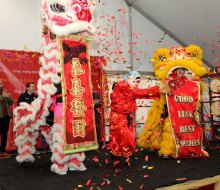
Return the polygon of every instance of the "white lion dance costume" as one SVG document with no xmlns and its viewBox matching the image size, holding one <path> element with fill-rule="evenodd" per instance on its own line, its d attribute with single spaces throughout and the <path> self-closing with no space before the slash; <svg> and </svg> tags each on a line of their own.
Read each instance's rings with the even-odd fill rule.
<svg viewBox="0 0 220 190">
<path fill-rule="evenodd" d="M 95 28 L 90 22 L 92 18 L 90 11 L 90 3 L 85 0 L 42 0 L 42 13 L 41 11 L 43 25 L 42 42 L 42 55 L 39 60 L 42 66 L 39 72 L 40 78 L 38 81 L 38 98 L 30 104 L 22 103 L 14 110 L 15 117 L 14 124 L 14 131 L 16 135 L 15 143 L 18 148 L 19 155 L 15 158 L 19 163 L 26 162 L 34 162 L 34 157 L 36 140 L 38 136 L 40 126 L 45 125 L 45 118 L 49 113 L 48 109 L 52 103 L 52 98 L 58 91 L 57 87 L 62 81 L 62 72 L 60 56 L 59 38 L 69 37 L 72 34 L 79 34 L 81 38 L 83 33 L 92 34 L 95 32 Z M 55 173 L 62 175 L 66 174 L 68 170 L 77 170 L 84 171 L 86 168 L 83 163 L 85 156 L 83 152 L 65 154 L 64 151 L 65 147 L 64 122 L 63 110 L 59 110 L 60 105 L 62 109 L 62 103 L 60 103 L 54 111 L 55 117 L 54 124 L 51 130 L 45 130 L 41 133 L 45 136 L 47 142 L 49 145 L 52 152 L 52 163 L 51 170 Z M 78 70 L 72 70 L 72 78 L 74 77 L 75 82 L 71 92 L 72 94 L 76 93 L 77 100 L 76 107 L 72 107 L 71 111 L 81 119 L 80 121 L 82 125 L 86 123 L 85 122 L 80 115 L 84 116 L 84 113 L 77 109 L 81 106 L 85 112 L 85 101 L 79 97 L 84 90 L 80 85 L 78 76 L 84 72 L 78 61 L 84 64 L 87 60 L 84 49 L 77 48 L 78 52 L 74 52 L 72 58 L 72 64 L 79 65 Z M 62 93 L 61 96 L 66 96 L 68 89 L 61 86 Z M 85 135 L 83 132 L 78 130 L 76 134 Z M 73 126 L 79 126 L 79 122 Z"/>
</svg>

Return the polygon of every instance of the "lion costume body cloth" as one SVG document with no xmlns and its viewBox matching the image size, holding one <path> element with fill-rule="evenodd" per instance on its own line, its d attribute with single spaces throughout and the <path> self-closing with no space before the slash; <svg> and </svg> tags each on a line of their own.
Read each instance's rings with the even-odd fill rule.
<svg viewBox="0 0 220 190">
<path fill-rule="evenodd" d="M 177 134 L 173 126 L 175 125 L 171 121 L 170 109 L 174 109 L 171 107 L 174 105 L 168 105 L 167 100 L 169 95 L 162 94 L 159 100 L 154 101 L 151 108 L 148 113 L 147 118 L 143 132 L 140 135 L 138 141 L 138 145 L 145 148 L 155 150 L 159 152 L 159 156 L 168 157 L 189 157 L 187 158 L 196 157 L 204 157 L 209 156 L 207 152 L 203 150 L 202 140 L 202 127 L 197 124 L 196 119 L 196 111 L 199 107 L 199 100 L 201 92 L 205 87 L 201 81 L 200 82 L 200 77 L 207 73 L 207 69 L 203 66 L 202 57 L 202 50 L 198 46 L 194 45 L 190 45 L 186 48 L 178 46 L 168 49 L 165 48 L 156 50 L 153 56 L 152 60 L 154 63 L 154 67 L 155 75 L 158 80 L 164 81 L 168 81 L 170 85 L 171 89 L 171 93 L 176 91 L 173 86 L 177 85 L 188 84 L 186 83 L 192 84 L 198 87 L 197 89 L 198 100 L 197 99 L 192 103 L 195 107 L 194 111 L 187 113 L 190 113 L 187 119 L 192 121 L 192 124 L 187 126 L 186 130 L 187 129 L 197 130 L 197 136 L 199 136 L 197 141 L 186 141 L 186 138 L 178 144 L 179 135 L 182 135 L 184 138 L 184 134 Z M 189 77 L 183 77 L 177 80 L 174 74 L 176 68 L 181 68 L 185 69 Z M 183 94 L 192 93 L 190 92 L 194 90 L 189 85 L 188 92 L 179 92 Z M 178 112 L 177 116 L 181 117 L 177 109 L 173 112 Z M 186 131 L 181 132 L 187 132 L 186 137 L 190 132 L 190 130 Z M 194 150 L 194 146 L 198 146 L 198 149 Z M 176 117 L 178 122 L 179 122 L 181 118 Z M 169 81 L 172 76 L 173 83 Z M 193 138 L 193 133 L 192 133 L 190 138 Z M 166 111 L 167 107 L 168 109 L 167 113 Z M 183 152 L 180 154 L 181 150 Z"/>
</svg>

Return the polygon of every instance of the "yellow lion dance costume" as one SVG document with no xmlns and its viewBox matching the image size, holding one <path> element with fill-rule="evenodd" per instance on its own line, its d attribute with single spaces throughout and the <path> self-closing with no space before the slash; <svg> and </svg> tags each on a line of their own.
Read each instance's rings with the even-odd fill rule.
<svg viewBox="0 0 220 190">
<path fill-rule="evenodd" d="M 156 78 L 162 81 L 164 81 L 174 69 L 181 67 L 186 69 L 187 71 L 191 73 L 193 79 L 199 80 L 200 82 L 201 91 L 203 91 L 205 87 L 200 81 L 200 77 L 206 74 L 209 71 L 203 66 L 202 57 L 202 51 L 199 46 L 194 45 L 190 45 L 187 47 L 174 47 L 169 50 L 165 48 L 156 50 L 154 53 L 152 60 L 154 64 L 154 69 Z M 151 108 L 148 113 L 147 121 L 146 121 L 144 129 L 140 136 L 138 141 L 138 145 L 145 148 L 159 151 L 159 156 L 171 157 L 175 157 L 176 151 L 176 146 L 174 141 L 174 137 L 172 134 L 172 130 L 169 117 L 162 118 L 162 114 L 164 113 L 166 104 L 166 100 L 165 95 L 161 95 L 160 99 L 154 101 Z"/>
</svg>

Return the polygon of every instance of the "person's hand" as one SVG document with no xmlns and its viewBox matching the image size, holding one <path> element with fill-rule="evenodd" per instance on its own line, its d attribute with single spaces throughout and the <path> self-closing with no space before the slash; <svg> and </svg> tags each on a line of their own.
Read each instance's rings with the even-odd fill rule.
<svg viewBox="0 0 220 190">
<path fill-rule="evenodd" d="M 159 89 L 161 93 L 170 93 L 170 88 L 168 84 L 163 82 L 162 81 L 159 85 Z"/>
<path fill-rule="evenodd" d="M 95 99 L 94 102 L 94 104 L 99 104 L 100 100 L 99 99 Z"/>
<path fill-rule="evenodd" d="M 5 97 L 10 97 L 10 93 L 4 92 L 3 92 L 2 96 Z"/>
</svg>

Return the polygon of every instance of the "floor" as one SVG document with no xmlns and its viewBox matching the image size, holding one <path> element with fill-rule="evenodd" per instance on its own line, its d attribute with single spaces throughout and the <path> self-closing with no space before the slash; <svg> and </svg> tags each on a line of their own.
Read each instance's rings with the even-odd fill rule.
<svg viewBox="0 0 220 190">
<path fill-rule="evenodd" d="M 160 187 L 170 186 L 176 184 L 185 182 L 189 180 L 202 179 L 220 174 L 220 152 L 218 146 L 210 146 L 206 149 L 210 156 L 209 158 L 179 159 L 165 159 L 159 158 L 156 152 L 151 152 L 141 149 L 135 154 L 133 164 L 129 168 L 123 161 L 119 163 L 117 168 L 112 168 L 109 151 L 106 148 L 93 151 L 86 152 L 86 159 L 84 162 L 87 168 L 87 171 L 81 172 L 77 171 L 73 172 L 68 172 L 68 174 L 64 176 L 60 176 L 55 174 L 50 171 L 51 160 L 50 159 L 51 154 L 49 153 L 35 155 L 36 160 L 34 163 L 30 163 L 24 168 L 20 168 L 15 159 L 15 155 L 11 158 L 0 160 L 0 190 L 63 190 L 86 189 L 93 190 L 97 189 L 100 190 L 117 189 L 121 190 L 124 189 L 133 190 L 140 189 L 153 190 Z"/>
</svg>

